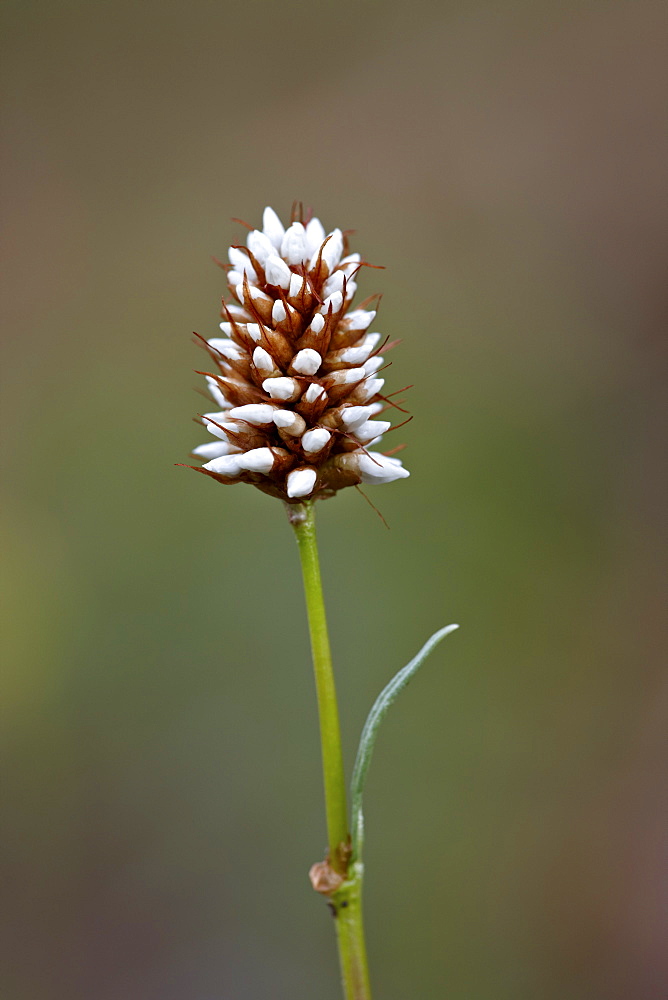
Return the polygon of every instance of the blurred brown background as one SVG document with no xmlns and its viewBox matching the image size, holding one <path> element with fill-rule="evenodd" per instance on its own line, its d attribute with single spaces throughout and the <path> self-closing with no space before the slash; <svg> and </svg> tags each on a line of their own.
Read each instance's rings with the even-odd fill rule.
<svg viewBox="0 0 668 1000">
<path fill-rule="evenodd" d="M 286 216 L 295 197 L 312 206 L 328 227 L 356 228 L 354 248 L 388 269 L 366 273 L 360 294 L 385 293 L 377 328 L 404 341 L 388 374 L 394 389 L 411 382 L 414 421 L 403 431 L 410 481 L 368 491 L 392 525 L 389 533 L 352 489 L 320 507 L 322 547 L 349 765 L 364 717 L 377 691 L 437 626 L 461 622 L 386 722 L 371 770 L 367 806 L 367 919 L 373 976 L 378 1000 L 663 1000 L 668 992 L 665 772 L 666 693 L 660 623 L 661 413 L 667 206 L 665 194 L 668 22 L 664 5 L 642 2 L 519 3 L 445 2 L 83 2 L 9 0 L 3 5 L 4 175 L 3 547 L 6 581 L 3 735 L 5 863 L 3 1000 L 337 1000 L 331 919 L 305 878 L 325 843 L 314 701 L 296 551 L 280 505 L 250 488 L 225 489 L 175 466 L 202 437 L 189 419 L 198 410 L 190 330 L 214 333 L 223 277 L 209 260 L 241 237 L 232 215 L 258 223 L 265 203 Z"/>
</svg>

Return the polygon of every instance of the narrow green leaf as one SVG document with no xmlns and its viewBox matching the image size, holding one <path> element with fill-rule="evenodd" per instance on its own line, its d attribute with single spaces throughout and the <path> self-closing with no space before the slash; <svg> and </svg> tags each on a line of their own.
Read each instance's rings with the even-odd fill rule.
<svg viewBox="0 0 668 1000">
<path fill-rule="evenodd" d="M 458 624 L 452 624 L 435 632 L 427 641 L 416 656 L 395 675 L 377 698 L 367 718 L 361 736 L 353 773 L 351 789 L 352 807 L 352 833 L 353 859 L 359 860 L 362 852 L 364 831 L 363 808 L 363 792 L 370 761 L 380 725 L 389 708 L 419 669 L 432 651 L 443 638 L 458 628 Z"/>
</svg>

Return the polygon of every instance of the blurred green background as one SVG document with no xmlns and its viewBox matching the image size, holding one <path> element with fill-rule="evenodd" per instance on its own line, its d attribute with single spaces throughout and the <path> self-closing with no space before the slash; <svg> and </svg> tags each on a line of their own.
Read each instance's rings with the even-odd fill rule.
<svg viewBox="0 0 668 1000">
<path fill-rule="evenodd" d="M 666 8 L 646 2 L 428 2 L 81 2 L 10 0 L 3 5 L 5 240 L 2 545 L 6 580 L 3 733 L 5 870 L 3 1000 L 338 1000 L 332 920 L 306 879 L 325 844 L 314 697 L 296 550 L 280 504 L 250 488 L 227 489 L 175 466 L 201 438 L 190 417 L 199 409 L 191 331 L 214 334 L 223 281 L 210 259 L 241 238 L 232 215 L 258 223 L 265 203 L 287 216 L 294 198 L 310 204 L 328 227 L 355 228 L 354 249 L 387 270 L 365 272 L 359 296 L 384 292 L 377 329 L 404 340 L 388 373 L 392 389 L 414 382 L 405 456 L 412 479 L 368 492 L 392 525 L 389 533 L 353 489 L 320 506 L 321 543 L 349 767 L 366 713 L 378 690 L 434 629 L 453 620 L 461 623 L 393 711 L 376 747 L 367 796 L 367 920 L 377 1000 L 664 1000 L 668 990 L 666 935 L 665 683 L 660 632 L 661 363 L 664 349 Z"/>
</svg>

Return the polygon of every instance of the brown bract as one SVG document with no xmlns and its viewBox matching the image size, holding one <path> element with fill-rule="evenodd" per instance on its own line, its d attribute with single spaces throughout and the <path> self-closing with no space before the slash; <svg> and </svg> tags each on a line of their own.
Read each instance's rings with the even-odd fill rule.
<svg viewBox="0 0 668 1000">
<path fill-rule="evenodd" d="M 330 896 L 340 888 L 344 881 L 344 877 L 333 869 L 327 860 L 313 864 L 309 871 L 309 879 L 314 890 L 319 893 L 326 896 Z"/>
</svg>

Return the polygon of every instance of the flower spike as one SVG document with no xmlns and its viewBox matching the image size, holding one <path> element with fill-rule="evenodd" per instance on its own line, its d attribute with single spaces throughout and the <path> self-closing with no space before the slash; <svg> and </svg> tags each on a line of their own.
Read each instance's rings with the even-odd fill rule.
<svg viewBox="0 0 668 1000">
<path fill-rule="evenodd" d="M 376 446 L 390 427 L 389 421 L 371 421 L 391 401 L 380 394 L 385 380 L 376 377 L 384 362 L 377 356 L 382 335 L 367 332 L 376 317 L 377 296 L 352 309 L 356 285 L 353 278 L 364 263 L 359 254 L 348 252 L 347 234 L 336 228 L 327 234 L 321 222 L 295 203 L 290 224 L 286 227 L 273 209 L 265 208 L 261 230 L 249 228 L 245 246 L 231 246 L 228 252 L 227 283 L 233 301 L 223 299 L 221 331 L 224 337 L 198 338 L 218 370 L 203 373 L 219 413 L 205 415 L 204 424 L 216 441 L 196 447 L 191 454 L 205 462 L 199 470 L 227 485 L 244 481 L 290 504 L 329 497 L 340 489 L 362 483 L 386 483 L 410 475 L 397 458 L 366 450 L 370 444 Z"/>
</svg>

